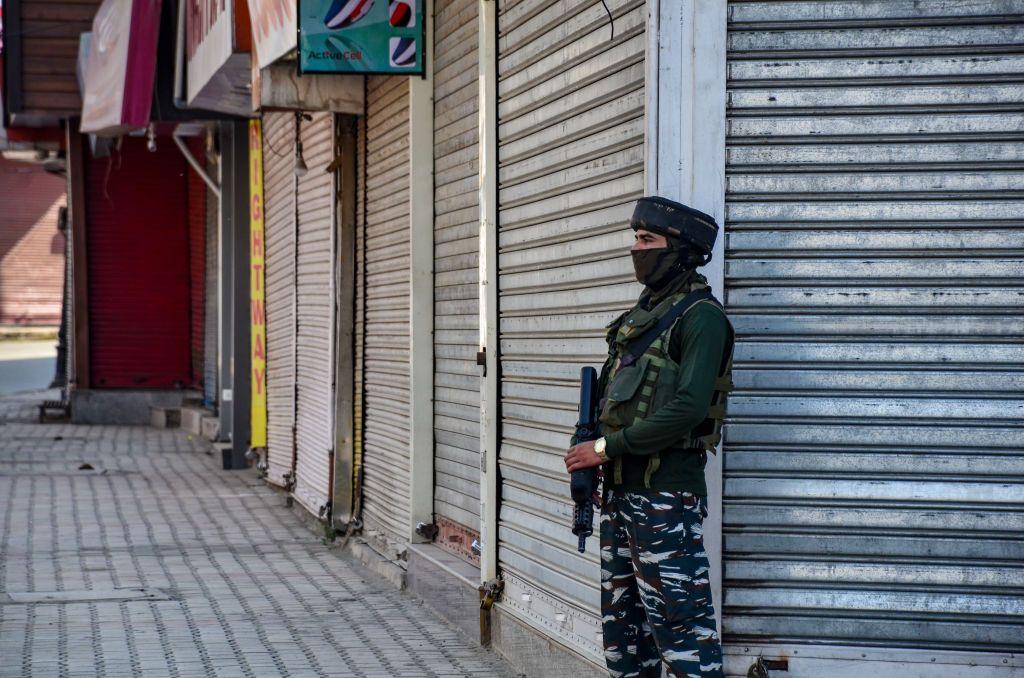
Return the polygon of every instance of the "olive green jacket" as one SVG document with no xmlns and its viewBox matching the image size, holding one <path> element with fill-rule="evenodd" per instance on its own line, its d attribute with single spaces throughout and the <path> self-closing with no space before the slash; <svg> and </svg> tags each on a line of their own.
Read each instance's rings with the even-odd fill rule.
<svg viewBox="0 0 1024 678">
<path fill-rule="evenodd" d="M 666 363 L 657 393 L 648 395 L 649 410 L 635 417 L 632 409 L 625 423 L 602 415 L 602 422 L 624 423 L 625 427 L 601 425 L 607 441 L 606 452 L 611 461 L 605 465 L 605 488 L 632 491 L 686 491 L 699 495 L 707 495 L 704 473 L 706 453 L 696 447 L 698 438 L 712 432 L 715 422 L 709 411 L 717 387 L 722 389 L 722 379 L 728 380 L 731 369 L 733 330 L 724 312 L 716 303 L 701 302 L 694 305 L 669 328 L 647 351 Z M 631 321 L 650 322 L 651 311 L 669 305 L 667 300 L 680 298 L 695 284 L 704 284 L 703 277 L 695 275 L 681 280 L 656 298 L 645 292 L 635 307 L 608 326 L 609 356 L 602 369 L 599 384 L 607 414 L 608 388 L 616 370 L 617 349 L 622 347 L 621 327 Z M 724 415 L 723 411 L 716 414 L 720 420 Z M 616 346 L 616 334 L 621 344 Z"/>
</svg>

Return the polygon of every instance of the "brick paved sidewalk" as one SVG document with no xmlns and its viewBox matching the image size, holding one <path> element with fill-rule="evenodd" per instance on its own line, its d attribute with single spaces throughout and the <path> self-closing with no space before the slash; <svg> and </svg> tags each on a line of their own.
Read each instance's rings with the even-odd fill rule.
<svg viewBox="0 0 1024 678">
<path fill-rule="evenodd" d="M 160 431 L 144 427 L 93 427 L 32 423 L 41 395 L 0 398 L 0 676 L 512 676 L 512 672 L 492 653 L 476 647 L 409 596 L 389 588 L 353 562 L 327 549 L 253 472 L 224 472 L 204 444 L 178 431 Z"/>
</svg>

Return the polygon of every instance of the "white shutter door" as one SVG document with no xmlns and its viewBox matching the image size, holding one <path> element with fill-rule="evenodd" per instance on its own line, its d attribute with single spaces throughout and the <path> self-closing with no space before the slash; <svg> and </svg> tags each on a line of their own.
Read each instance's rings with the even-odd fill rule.
<svg viewBox="0 0 1024 678">
<path fill-rule="evenodd" d="M 365 422 L 366 302 L 366 115 L 357 118 L 356 157 L 356 183 L 355 271 L 354 348 L 354 395 L 353 412 L 354 419 L 353 442 L 354 458 L 353 475 L 355 479 L 354 494 L 355 508 L 353 515 L 358 517 L 362 514 L 365 448 L 364 443 Z"/>
<path fill-rule="evenodd" d="M 263 120 L 263 141 L 266 247 L 267 381 L 267 446 L 268 462 L 267 479 L 277 485 L 286 486 L 292 463 L 295 390 L 295 193 L 294 152 L 295 134 L 294 113 L 264 113 Z"/>
<path fill-rule="evenodd" d="M 627 225 L 635 202 L 643 193 L 645 3 L 609 1 L 615 20 L 614 42 L 602 4 L 570 1 L 526 0 L 501 7 L 499 21 L 499 235 L 502 437 L 499 455 L 502 501 L 499 520 L 499 561 L 506 584 L 502 607 L 603 665 L 600 645 L 598 540 L 596 530 L 585 555 L 578 554 L 571 528 L 572 504 L 563 459 L 576 419 L 580 367 L 604 362 L 604 326 L 634 301 L 639 293 L 627 252 L 632 237 Z"/>
<path fill-rule="evenodd" d="M 409 400 L 410 372 L 409 353 L 410 239 L 409 228 L 408 79 L 401 77 L 369 76 L 367 82 L 365 233 L 365 338 L 363 368 L 364 408 L 363 513 L 367 531 L 381 531 L 393 540 L 407 541 L 409 530 L 409 479 L 410 457 Z"/>
<path fill-rule="evenodd" d="M 475 362 L 479 336 L 479 256 L 478 157 L 477 0 L 451 0 L 437 3 L 435 14 L 434 104 L 435 223 L 434 420 L 435 452 L 434 510 L 444 534 L 452 528 L 446 520 L 479 535 L 480 425 L 480 369 Z M 462 545 L 454 550 L 473 560 L 470 549 L 472 539 L 464 538 L 457 542 L 444 538 L 438 541 L 445 546 Z"/>
<path fill-rule="evenodd" d="M 298 178 L 297 211 L 298 218 L 297 295 L 296 317 L 298 338 L 296 371 L 297 383 L 297 420 L 296 425 L 297 459 L 294 495 L 309 510 L 322 518 L 331 493 L 330 482 L 331 462 L 334 443 L 333 343 L 334 339 L 334 229 L 335 199 L 334 173 L 325 171 L 334 158 L 334 138 L 333 113 L 312 113 L 312 121 L 302 121 L 300 134 L 307 172 Z"/>
<path fill-rule="evenodd" d="M 1007 653 L 1024 651 L 1024 410 L 1022 360 L 1024 167 L 1023 2 L 887 2 L 730 2 L 727 176 L 727 306 L 738 333 L 735 378 L 739 391 L 730 400 L 724 492 L 724 637 L 736 654 L 755 644 L 792 643 L 900 648 L 937 649 L 1005 653 L 988 661 L 1004 670 Z M 904 669 L 862 669 L 880 675 L 911 675 Z M 746 671 L 749 657 L 730 668 Z M 848 656 L 874 655 L 868 647 Z"/>
</svg>

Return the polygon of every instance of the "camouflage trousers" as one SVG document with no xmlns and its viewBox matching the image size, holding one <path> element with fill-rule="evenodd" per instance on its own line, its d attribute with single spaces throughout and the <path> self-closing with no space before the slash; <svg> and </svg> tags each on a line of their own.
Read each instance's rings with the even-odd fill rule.
<svg viewBox="0 0 1024 678">
<path fill-rule="evenodd" d="M 716 631 L 709 579 L 709 563 L 703 544 L 703 518 L 706 513 L 705 499 L 685 492 L 628 493 L 608 491 L 603 504 L 600 528 L 603 634 L 606 663 L 611 677 L 660 677 L 663 663 L 671 676 L 722 677 L 721 645 Z"/>
</svg>

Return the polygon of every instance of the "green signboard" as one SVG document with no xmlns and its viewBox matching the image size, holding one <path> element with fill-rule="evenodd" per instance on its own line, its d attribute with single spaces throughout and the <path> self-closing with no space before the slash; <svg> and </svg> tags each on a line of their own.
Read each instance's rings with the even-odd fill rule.
<svg viewBox="0 0 1024 678">
<path fill-rule="evenodd" d="M 425 71 L 425 43 L 424 0 L 299 0 L 298 44 L 300 73 L 368 73 L 422 75 Z"/>
</svg>

